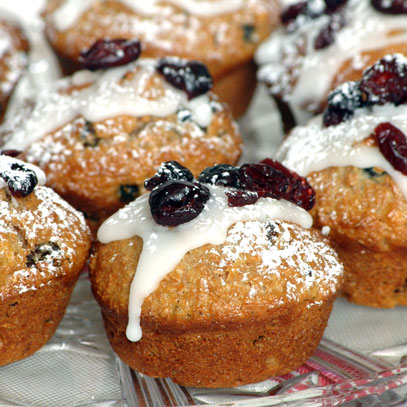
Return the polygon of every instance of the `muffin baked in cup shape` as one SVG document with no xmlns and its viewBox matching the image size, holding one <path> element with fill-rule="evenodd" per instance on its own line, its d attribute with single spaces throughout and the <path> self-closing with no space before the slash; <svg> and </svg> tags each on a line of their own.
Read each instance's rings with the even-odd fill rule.
<svg viewBox="0 0 407 407">
<path fill-rule="evenodd" d="M 153 175 L 160 164 L 168 160 L 176 160 L 189 167 L 196 175 L 206 167 L 219 162 L 236 163 L 241 153 L 242 145 L 238 129 L 227 107 L 219 102 L 209 91 L 211 79 L 203 64 L 175 58 L 143 59 L 118 67 L 93 72 L 83 71 L 52 84 L 37 95 L 36 99 L 21 108 L 20 114 L 5 122 L 0 129 L 3 139 L 3 148 L 21 150 L 23 159 L 41 167 L 47 175 L 47 184 L 75 207 L 83 211 L 89 219 L 98 222 L 142 193 L 144 180 Z M 127 57 L 137 45 L 130 41 L 121 49 Z"/>
<path fill-rule="evenodd" d="M 144 1 L 140 0 L 88 1 L 77 2 L 72 0 L 48 0 L 43 14 L 46 26 L 46 34 L 66 70 L 71 73 L 79 68 L 78 59 L 81 53 L 91 47 L 96 41 L 104 39 L 139 39 L 143 44 L 143 56 L 153 58 L 173 55 L 188 59 L 198 60 L 206 64 L 214 80 L 214 93 L 230 106 L 235 118 L 241 116 L 247 108 L 256 85 L 256 67 L 253 61 L 254 51 L 276 26 L 278 21 L 279 5 L 276 0 L 216 0 L 208 1 L 188 0 Z"/>
<path fill-rule="evenodd" d="M 25 358 L 41 348 L 51 338 L 64 314 L 77 279 L 87 260 L 91 244 L 90 233 L 82 214 L 71 207 L 52 190 L 42 185 L 45 180 L 45 174 L 38 168 L 8 156 L 0 155 L 0 257 L 1 261 L 0 274 L 0 366 Z"/>
<path fill-rule="evenodd" d="M 11 95 L 19 80 L 25 71 L 28 63 L 28 58 L 27 54 L 29 49 L 29 43 L 20 27 L 15 23 L 0 17 L 0 122 L 2 121 Z"/>
<path fill-rule="evenodd" d="M 230 387 L 258 381 L 291 371 L 306 361 L 316 348 L 323 334 L 344 270 L 335 253 L 317 230 L 310 229 L 312 220 L 307 211 L 294 203 L 310 208 L 313 202 L 313 191 L 302 179 L 271 159 L 258 164 L 238 167 L 218 165 L 203 171 L 196 182 L 190 172 L 171 162 L 163 164 L 155 177 L 147 181 L 149 192 L 120 210 L 102 224 L 98 233 L 99 241 L 90 263 L 92 290 L 101 308 L 107 334 L 114 351 L 130 367 L 153 377 L 169 377 L 179 384 L 202 387 Z"/>
<path fill-rule="evenodd" d="M 287 3 L 281 15 L 283 25 L 262 44 L 256 52 L 255 58 L 260 67 L 258 74 L 259 81 L 265 84 L 271 96 L 275 99 L 280 109 L 286 132 L 296 124 L 305 125 L 311 116 L 322 112 L 326 105 L 329 92 L 345 81 L 360 80 L 363 70 L 387 54 L 398 52 L 407 54 L 407 5 L 400 6 L 402 2 L 390 0 L 310 0 Z"/>
<path fill-rule="evenodd" d="M 385 56 L 365 72 L 361 81 L 345 83 L 330 94 L 328 106 L 323 114 L 311 120 L 308 125 L 294 128 L 276 155 L 286 165 L 305 176 L 316 192 L 316 204 L 312 211 L 315 227 L 324 228 L 345 266 L 345 279 L 343 293 L 352 302 L 368 306 L 388 308 L 400 305 L 407 305 L 407 165 L 407 58 L 399 54 Z"/>
</svg>

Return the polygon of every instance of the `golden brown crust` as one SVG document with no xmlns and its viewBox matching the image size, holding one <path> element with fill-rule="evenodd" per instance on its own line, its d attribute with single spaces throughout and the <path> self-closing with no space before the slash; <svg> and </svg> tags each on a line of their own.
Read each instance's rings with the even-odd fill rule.
<svg viewBox="0 0 407 407">
<path fill-rule="evenodd" d="M 185 385 L 216 387 L 237 385 L 264 379 L 272 375 L 285 373 L 298 366 L 308 358 L 321 338 L 338 287 L 341 280 L 336 255 L 325 243 L 317 231 L 302 230 L 298 225 L 275 221 L 270 223 L 248 222 L 236 224 L 229 229 L 225 243 L 218 245 L 206 245 L 189 251 L 177 265 L 160 283 L 158 288 L 144 300 L 141 317 L 143 337 L 139 342 L 130 342 L 125 335 L 128 318 L 129 291 L 142 247 L 142 240 L 138 237 L 97 246 L 90 263 L 92 290 L 101 307 L 108 335 L 114 350 L 132 367 L 153 376 L 170 377 Z"/>
<path fill-rule="evenodd" d="M 378 307 L 393 307 L 397 305 L 406 305 L 407 299 L 406 283 L 407 277 L 407 264 L 405 260 L 405 252 L 407 248 L 407 201 L 391 177 L 378 168 L 363 170 L 352 167 L 334 167 L 310 174 L 308 180 L 316 192 L 316 204 L 312 212 L 316 227 L 330 226 L 329 237 L 345 266 L 345 282 L 343 290 L 345 296 L 351 301 L 360 304 Z"/>
<path fill-rule="evenodd" d="M 45 344 L 54 332 L 64 313 L 75 283 L 87 259 L 90 248 L 90 234 L 82 216 L 58 197 L 54 192 L 45 187 L 37 187 L 34 192 L 24 198 L 12 199 L 5 189 L 0 189 L 0 203 L 2 208 L 0 216 L 0 366 L 28 356 Z"/>
<path fill-rule="evenodd" d="M 27 54 L 29 47 L 28 42 L 20 28 L 13 23 L 2 20 L 0 20 L 0 38 L 2 49 L 0 56 L 0 123 L 4 116 L 9 99 L 18 81 L 26 68 L 27 62 Z"/>
</svg>

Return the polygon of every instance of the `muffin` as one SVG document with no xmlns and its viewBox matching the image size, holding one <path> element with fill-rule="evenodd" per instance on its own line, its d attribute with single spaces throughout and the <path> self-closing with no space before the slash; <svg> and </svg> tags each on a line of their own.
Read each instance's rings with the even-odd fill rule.
<svg viewBox="0 0 407 407">
<path fill-rule="evenodd" d="M 313 220 L 306 210 L 313 206 L 314 192 L 304 180 L 272 160 L 266 160 L 258 164 L 246 164 L 239 168 L 221 164 L 204 170 L 195 181 L 191 172 L 173 162 L 164 163 L 154 177 L 146 181 L 148 192 L 106 220 L 98 232 L 99 242 L 90 263 L 90 273 L 93 292 L 101 308 L 107 334 L 114 351 L 130 367 L 153 377 L 169 377 L 181 385 L 204 387 L 230 387 L 263 380 L 271 376 L 284 374 L 301 365 L 314 351 L 323 334 L 341 279 L 343 269 L 335 253 L 317 230 L 310 229 Z"/>
<path fill-rule="evenodd" d="M 387 54 L 398 52 L 407 53 L 407 7 L 403 2 L 392 0 L 310 0 L 296 2 L 286 6 L 281 15 L 282 27 L 258 48 L 255 58 L 260 67 L 257 78 L 266 85 L 270 93 L 277 102 L 281 112 L 286 132 L 296 124 L 304 125 L 311 116 L 322 112 L 326 104 L 328 93 L 342 83 L 349 81 L 360 80 L 363 70 Z"/>
<path fill-rule="evenodd" d="M 20 78 L 26 69 L 27 63 L 27 55 L 29 47 L 28 41 L 19 26 L 2 18 L 0 20 L 0 122 L 2 121 L 6 110 L 9 99 Z"/>
<path fill-rule="evenodd" d="M 143 183 L 146 178 L 151 177 L 162 162 L 169 160 L 177 160 L 184 165 L 188 165 L 196 175 L 206 167 L 219 162 L 235 163 L 240 157 L 242 146 L 238 129 L 227 107 L 219 102 L 214 95 L 209 92 L 211 77 L 203 64 L 175 58 L 163 58 L 158 60 L 143 59 L 121 66 L 94 71 L 81 71 L 72 76 L 51 84 L 37 95 L 36 99 L 22 105 L 18 115 L 3 123 L 0 129 L 4 148 L 23 151 L 21 158 L 40 167 L 47 173 L 47 184 L 76 208 L 84 212 L 88 219 L 96 222 L 113 213 L 144 191 Z M 130 42 L 119 46 L 126 58 L 137 56 L 138 42 Z M 88 60 L 89 65 L 106 64 L 105 58 L 98 59 L 92 54 Z"/>
<path fill-rule="evenodd" d="M 45 180 L 45 175 L 40 169 L 8 156 L 0 155 L 0 255 L 1 262 L 0 275 L 0 366 L 25 358 L 39 349 L 51 338 L 64 314 L 75 283 L 88 257 L 90 246 L 90 234 L 83 216 L 71 207 L 50 189 L 42 185 Z"/>
<path fill-rule="evenodd" d="M 279 6 L 277 0 L 214 0 L 207 2 L 194 0 L 180 1 L 174 0 L 142 2 L 138 0 L 90 1 L 77 2 L 70 0 L 48 0 L 43 14 L 46 27 L 46 35 L 68 73 L 79 68 L 78 57 L 98 40 L 107 39 L 139 39 L 143 44 L 143 57 L 154 58 L 174 55 L 179 57 L 201 61 L 208 67 L 214 79 L 214 93 L 230 106 L 235 117 L 241 116 L 249 103 L 256 84 L 255 66 L 253 59 L 255 48 L 267 37 L 277 24 L 279 11 Z"/>
<path fill-rule="evenodd" d="M 352 302 L 363 305 L 387 308 L 407 304 L 407 146 L 407 58 L 398 53 L 385 57 L 366 70 L 360 82 L 347 82 L 332 92 L 325 113 L 313 119 L 305 126 L 294 128 L 276 155 L 286 165 L 305 176 L 316 192 L 316 204 L 311 212 L 316 227 L 325 228 L 345 267 L 345 281 L 342 293 Z"/>
</svg>

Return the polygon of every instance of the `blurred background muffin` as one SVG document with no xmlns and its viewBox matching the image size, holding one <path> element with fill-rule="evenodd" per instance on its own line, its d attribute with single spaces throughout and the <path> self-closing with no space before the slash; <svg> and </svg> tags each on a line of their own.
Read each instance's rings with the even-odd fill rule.
<svg viewBox="0 0 407 407">
<path fill-rule="evenodd" d="M 122 0 L 96 1 L 48 0 L 43 14 L 46 25 L 46 35 L 58 55 L 65 70 L 71 73 L 79 68 L 78 59 L 81 53 L 91 47 L 97 40 L 108 39 L 139 39 L 143 45 L 143 56 L 153 58 L 173 55 L 189 59 L 199 60 L 207 66 L 214 79 L 214 92 L 225 102 L 230 105 L 235 118 L 241 116 L 248 106 L 256 84 L 255 67 L 253 55 L 257 47 L 270 33 L 278 23 L 279 5 L 276 0 L 214 0 L 205 2 L 194 0 L 180 1 L 176 0 L 158 1 Z"/>
<path fill-rule="evenodd" d="M 51 338 L 64 314 L 76 281 L 87 260 L 91 242 L 89 230 L 82 215 L 71 207 L 52 190 L 41 185 L 45 180 L 45 175 L 40 169 L 5 155 L 0 155 L 0 278 L 0 366 L 4 365 L 29 356 L 41 347 Z"/>
<path fill-rule="evenodd" d="M 98 232 L 99 243 L 90 264 L 92 289 L 101 308 L 108 337 L 115 352 L 131 367 L 153 377 L 169 377 L 181 385 L 204 387 L 228 387 L 251 383 L 289 372 L 304 363 L 314 351 L 322 336 L 340 284 L 343 270 L 335 252 L 317 230 L 310 229 L 312 219 L 305 209 L 313 207 L 314 194 L 306 181 L 272 160 L 265 160 L 258 164 L 246 164 L 239 168 L 228 165 L 217 165 L 207 169 L 195 180 L 186 168 L 174 167 L 174 163 L 164 163 L 156 176 L 145 182 L 150 192 L 140 197 L 105 221 Z"/>
<path fill-rule="evenodd" d="M 361 81 L 345 83 L 334 90 L 329 96 L 327 108 L 323 114 L 313 119 L 305 126 L 294 128 L 281 147 L 277 155 L 283 163 L 307 178 L 316 193 L 316 204 L 312 211 L 315 226 L 323 229 L 336 249 L 345 267 L 344 295 L 351 301 L 359 304 L 386 308 L 407 304 L 407 136 L 407 58 L 399 54 L 386 56 L 364 72 Z"/>
<path fill-rule="evenodd" d="M 143 181 L 153 175 L 162 161 L 175 160 L 190 167 L 194 174 L 198 174 L 204 168 L 219 162 L 234 164 L 239 158 L 242 147 L 238 129 L 227 107 L 219 102 L 209 91 L 212 83 L 211 77 L 203 64 L 175 58 L 144 59 L 122 66 L 94 72 L 84 71 L 50 84 L 37 94 L 36 98 L 21 105 L 20 110 L 0 127 L 3 148 L 21 150 L 23 159 L 41 167 L 47 175 L 47 184 L 75 207 L 83 211 L 89 219 L 98 222 L 144 192 Z M 125 56 L 137 57 L 139 50 L 139 42 L 114 42 L 114 49 L 122 51 Z M 107 65 L 105 60 L 89 58 L 89 63 Z"/>
<path fill-rule="evenodd" d="M 360 80 L 363 70 L 385 55 L 396 52 L 407 53 L 407 7 L 403 2 L 392 0 L 309 0 L 307 1 L 286 1 L 281 17 L 283 25 L 264 42 L 256 53 L 256 61 L 261 67 L 258 74 L 259 80 L 264 83 L 280 108 L 286 131 L 296 124 L 305 124 L 311 116 L 322 111 L 326 105 L 328 93 L 339 84 L 351 80 Z"/>
</svg>

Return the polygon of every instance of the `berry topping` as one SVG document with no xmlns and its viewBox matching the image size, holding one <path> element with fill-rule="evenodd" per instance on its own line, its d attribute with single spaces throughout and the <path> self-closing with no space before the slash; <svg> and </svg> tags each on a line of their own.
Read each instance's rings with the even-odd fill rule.
<svg viewBox="0 0 407 407">
<path fill-rule="evenodd" d="M 337 11 L 338 9 L 346 4 L 348 0 L 325 0 L 326 8 L 326 12 L 328 13 Z"/>
<path fill-rule="evenodd" d="M 386 56 L 378 61 L 364 72 L 363 77 L 360 83 L 360 90 L 366 94 L 367 102 L 371 104 L 377 104 L 381 105 L 390 102 L 396 104 L 407 103 L 407 58 L 400 54 L 395 54 Z"/>
<path fill-rule="evenodd" d="M 323 123 L 325 127 L 327 127 L 338 124 L 345 120 L 350 119 L 353 115 L 355 110 L 365 105 L 362 94 L 359 88 L 359 82 L 346 82 L 338 87 L 329 94 L 328 99 L 328 105 L 323 116 Z"/>
<path fill-rule="evenodd" d="M 330 19 L 328 23 L 323 27 L 317 36 L 314 42 L 314 48 L 317 50 L 325 48 L 332 44 L 334 42 L 336 34 L 340 29 L 344 27 L 345 23 L 345 17 L 341 14 L 334 14 Z"/>
<path fill-rule="evenodd" d="M 157 71 L 163 75 L 167 82 L 176 88 L 184 91 L 187 95 L 189 100 L 206 93 L 211 89 L 213 85 L 212 78 L 208 70 L 204 64 L 198 61 L 187 61 L 174 57 L 167 57 L 159 60 L 157 67 Z"/>
<path fill-rule="evenodd" d="M 167 182 L 167 181 L 176 180 L 187 181 L 192 182 L 194 177 L 190 170 L 175 161 L 169 161 L 161 164 L 154 176 L 144 182 L 144 186 L 146 190 L 151 191 L 156 187 Z"/>
<path fill-rule="evenodd" d="M 241 188 L 240 177 L 240 173 L 239 168 L 235 167 L 231 165 L 223 164 L 217 164 L 217 165 L 204 169 L 198 177 L 198 181 L 205 183 L 227 187 Z"/>
<path fill-rule="evenodd" d="M 152 190 L 149 197 L 149 201 L 151 213 L 156 223 L 165 226 L 170 226 L 174 227 L 192 220 L 200 214 L 209 198 L 210 194 L 209 189 L 200 184 L 186 181 L 170 180 L 165 183 L 160 185 Z"/>
<path fill-rule="evenodd" d="M 119 66 L 127 64 L 138 59 L 141 51 L 141 46 L 139 40 L 125 40 L 123 39 L 107 40 L 102 39 L 95 42 L 89 49 L 82 51 L 78 61 L 81 64 L 82 68 L 94 71 L 100 69 L 105 69 Z"/>
<path fill-rule="evenodd" d="M 4 155 L 12 157 L 17 157 L 18 155 L 22 153 L 22 151 L 13 149 L 7 149 L 3 150 L 0 150 L 0 155 Z"/>
<path fill-rule="evenodd" d="M 303 15 L 306 14 L 307 10 L 307 3 L 306 1 L 303 1 L 296 3 L 287 7 L 282 13 L 280 17 L 283 24 L 287 25 L 294 21 L 299 15 Z"/>
<path fill-rule="evenodd" d="M 13 162 L 6 168 L 1 168 L 0 177 L 6 182 L 10 192 L 12 196 L 18 198 L 25 197 L 31 193 L 34 189 L 38 182 L 37 176 L 34 171 L 19 163 Z"/>
<path fill-rule="evenodd" d="M 389 122 L 378 124 L 374 131 L 373 136 L 378 144 L 380 150 L 383 155 L 392 165 L 395 169 L 401 172 L 405 175 L 407 175 L 407 138 L 403 132 Z"/>
<path fill-rule="evenodd" d="M 407 13 L 407 2 L 404 0 L 371 0 L 371 5 L 377 10 L 383 13 L 388 14 L 403 14 Z"/>
</svg>

